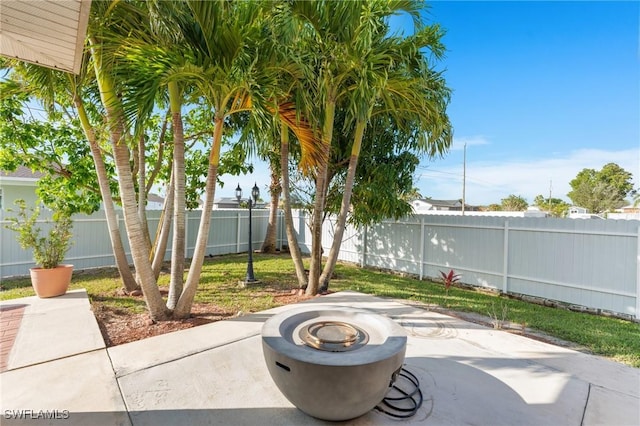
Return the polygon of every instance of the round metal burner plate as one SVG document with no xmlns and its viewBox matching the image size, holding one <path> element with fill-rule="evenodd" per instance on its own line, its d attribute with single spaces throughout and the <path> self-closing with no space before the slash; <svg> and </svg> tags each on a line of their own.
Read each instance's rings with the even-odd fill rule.
<svg viewBox="0 0 640 426">
<path fill-rule="evenodd" d="M 322 321 L 312 323 L 300 329 L 299 334 L 300 339 L 307 345 L 315 349 L 332 352 L 343 352 L 356 349 L 368 342 L 368 334 L 363 330 L 351 324 L 339 321 Z"/>
</svg>

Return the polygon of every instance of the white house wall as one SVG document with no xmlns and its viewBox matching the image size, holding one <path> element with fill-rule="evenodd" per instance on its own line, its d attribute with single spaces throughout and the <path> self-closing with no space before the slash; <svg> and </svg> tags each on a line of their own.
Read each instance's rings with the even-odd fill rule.
<svg viewBox="0 0 640 426">
<path fill-rule="evenodd" d="M 3 200 L 2 201 L 2 209 L 6 211 L 8 209 L 16 209 L 15 201 L 19 199 L 24 199 L 28 206 L 35 206 L 37 198 L 35 191 L 35 183 L 27 184 L 28 183 L 14 182 L 10 181 L 6 178 L 0 178 L 0 188 L 2 191 Z"/>
</svg>

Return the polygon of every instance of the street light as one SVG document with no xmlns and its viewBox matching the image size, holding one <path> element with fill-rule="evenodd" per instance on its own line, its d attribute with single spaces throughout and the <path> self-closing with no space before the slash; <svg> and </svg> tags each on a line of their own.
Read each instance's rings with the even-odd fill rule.
<svg viewBox="0 0 640 426">
<path fill-rule="evenodd" d="M 244 284 L 250 283 L 254 283 L 258 281 L 254 276 L 253 266 L 252 247 L 252 206 L 255 206 L 260 195 L 259 189 L 256 183 L 254 183 L 254 187 L 252 189 L 250 198 L 248 198 L 249 217 L 248 246 L 248 260 L 246 276 Z M 239 183 L 235 191 L 236 197 L 239 204 L 242 198 L 242 190 Z"/>
</svg>

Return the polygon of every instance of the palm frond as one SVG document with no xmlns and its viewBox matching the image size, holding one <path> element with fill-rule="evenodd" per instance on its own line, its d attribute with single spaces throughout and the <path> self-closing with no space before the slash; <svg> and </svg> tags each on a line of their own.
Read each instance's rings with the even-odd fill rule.
<svg viewBox="0 0 640 426">
<path fill-rule="evenodd" d="M 293 131 L 299 141 L 302 153 L 300 167 L 303 172 L 308 173 L 320 163 L 327 160 L 321 148 L 321 140 L 313 129 L 309 126 L 308 122 L 299 116 L 297 111 L 293 102 L 286 102 L 278 105 L 278 117 L 285 123 L 287 127 Z"/>
</svg>

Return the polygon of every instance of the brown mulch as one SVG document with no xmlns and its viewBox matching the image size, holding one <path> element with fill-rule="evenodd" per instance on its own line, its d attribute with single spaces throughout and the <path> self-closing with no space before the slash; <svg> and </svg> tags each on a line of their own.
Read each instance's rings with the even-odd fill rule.
<svg viewBox="0 0 640 426">
<path fill-rule="evenodd" d="M 238 312 L 226 310 L 214 304 L 200 303 L 194 303 L 191 310 L 191 317 L 187 319 L 157 322 L 153 322 L 147 313 L 135 314 L 123 309 L 116 308 L 94 301 L 92 307 L 106 345 L 110 347 L 176 331 L 182 330 L 238 316 Z M 590 353 L 584 347 L 558 339 L 549 335 L 508 323 L 502 331 L 520 334 L 530 338 L 583 352 Z M 409 300 L 398 301 L 438 312 L 468 321 L 490 327 L 492 326 L 490 318 L 478 314 L 457 312 L 443 308 Z M 272 295 L 276 306 L 299 303 L 314 297 L 300 294 L 295 290 L 288 292 L 276 292 L 272 289 L 265 291 Z M 161 289 L 161 293 L 166 296 L 166 289 Z M 121 292 L 118 296 L 125 296 Z"/>
<path fill-rule="evenodd" d="M 176 331 L 190 328 L 214 322 L 237 316 L 238 312 L 223 309 L 213 304 L 201 303 L 194 303 L 191 310 L 191 317 L 187 319 L 155 322 L 151 320 L 148 313 L 133 314 L 126 310 L 112 307 L 98 302 L 92 302 L 92 308 L 106 345 L 110 347 Z M 288 292 L 274 295 L 274 300 L 277 305 L 283 305 L 297 303 L 309 299 L 310 296 L 300 295 L 296 292 Z"/>
</svg>

